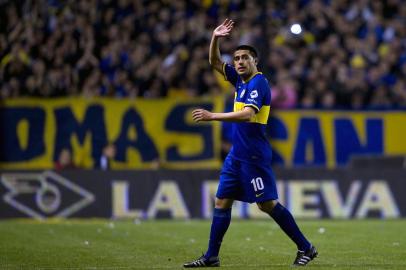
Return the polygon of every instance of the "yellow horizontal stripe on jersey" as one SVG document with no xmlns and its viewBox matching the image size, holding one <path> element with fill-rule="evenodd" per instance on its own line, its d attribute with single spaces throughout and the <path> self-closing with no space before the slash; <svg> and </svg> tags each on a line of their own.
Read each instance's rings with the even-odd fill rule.
<svg viewBox="0 0 406 270">
<path fill-rule="evenodd" d="M 268 119 L 270 111 L 270 106 L 268 105 L 263 105 L 259 111 L 248 121 L 254 123 L 267 124 Z M 251 104 L 246 104 L 242 102 L 239 102 L 235 101 L 234 104 L 234 112 L 241 111 L 247 106 L 254 106 L 254 108 L 257 107 Z"/>
<path fill-rule="evenodd" d="M 254 107 L 252 108 L 256 109 L 257 112 L 261 110 L 255 105 L 253 104 L 249 104 L 244 106 L 245 107 Z"/>
</svg>

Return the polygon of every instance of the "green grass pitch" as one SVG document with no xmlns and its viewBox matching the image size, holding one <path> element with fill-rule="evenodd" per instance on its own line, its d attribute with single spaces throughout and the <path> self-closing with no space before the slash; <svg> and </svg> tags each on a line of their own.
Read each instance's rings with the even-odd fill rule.
<svg viewBox="0 0 406 270">
<path fill-rule="evenodd" d="M 42 222 L 30 220 L 0 221 L 0 269 L 123 269 L 181 269 L 184 262 L 198 257 L 206 249 L 210 225 L 210 221 L 134 221 L 84 220 L 51 220 Z M 303 231 L 319 249 L 319 257 L 306 267 L 314 269 L 406 269 L 406 220 L 367 220 L 335 221 L 327 220 L 309 221 L 299 220 L 299 224 Z M 257 221 L 251 220 L 233 220 L 223 243 L 221 254 L 221 267 L 227 269 L 289 269 L 296 252 L 295 247 L 274 222 L 270 219 Z"/>
</svg>

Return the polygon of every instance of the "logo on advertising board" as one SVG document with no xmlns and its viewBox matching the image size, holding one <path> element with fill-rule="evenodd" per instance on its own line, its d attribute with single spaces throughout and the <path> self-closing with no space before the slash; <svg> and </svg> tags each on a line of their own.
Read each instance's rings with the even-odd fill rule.
<svg viewBox="0 0 406 270">
<path fill-rule="evenodd" d="M 1 175 L 1 182 L 7 188 L 7 192 L 3 195 L 3 199 L 7 204 L 31 217 L 42 219 L 49 217 L 68 217 L 74 213 L 84 208 L 95 200 L 95 196 L 88 191 L 58 174 L 51 171 L 46 171 L 42 173 L 6 173 Z"/>
</svg>

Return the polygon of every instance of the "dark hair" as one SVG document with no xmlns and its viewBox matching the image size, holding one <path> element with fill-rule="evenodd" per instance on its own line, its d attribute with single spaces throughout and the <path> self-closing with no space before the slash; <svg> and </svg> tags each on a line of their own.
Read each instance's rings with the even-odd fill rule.
<svg viewBox="0 0 406 270">
<path fill-rule="evenodd" d="M 233 51 L 242 50 L 248 50 L 250 53 L 254 58 L 258 58 L 258 54 L 256 49 L 253 47 L 249 45 L 240 45 Z"/>
</svg>

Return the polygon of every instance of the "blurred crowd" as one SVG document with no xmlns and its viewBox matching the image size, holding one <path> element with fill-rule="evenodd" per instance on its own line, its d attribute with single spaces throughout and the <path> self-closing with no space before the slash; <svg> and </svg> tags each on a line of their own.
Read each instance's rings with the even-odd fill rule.
<svg viewBox="0 0 406 270">
<path fill-rule="evenodd" d="M 242 43 L 256 46 L 260 53 L 260 68 L 271 81 L 274 108 L 394 108 L 406 106 L 406 3 L 401 0 L 353 0 L 299 0 L 293 1 L 191 0 L 187 1 L 125 0 L 18 0 L 12 1 L 0 0 L 0 84 L 1 98 L 81 96 L 87 97 L 106 96 L 122 98 L 141 98 L 212 96 L 230 93 L 232 88 L 213 72 L 208 63 L 208 48 L 213 29 L 227 17 L 235 20 L 236 24 L 231 37 L 222 40 L 221 47 L 225 61 L 231 62 L 233 48 Z M 299 24 L 302 31 L 291 31 L 292 24 Z"/>
</svg>

